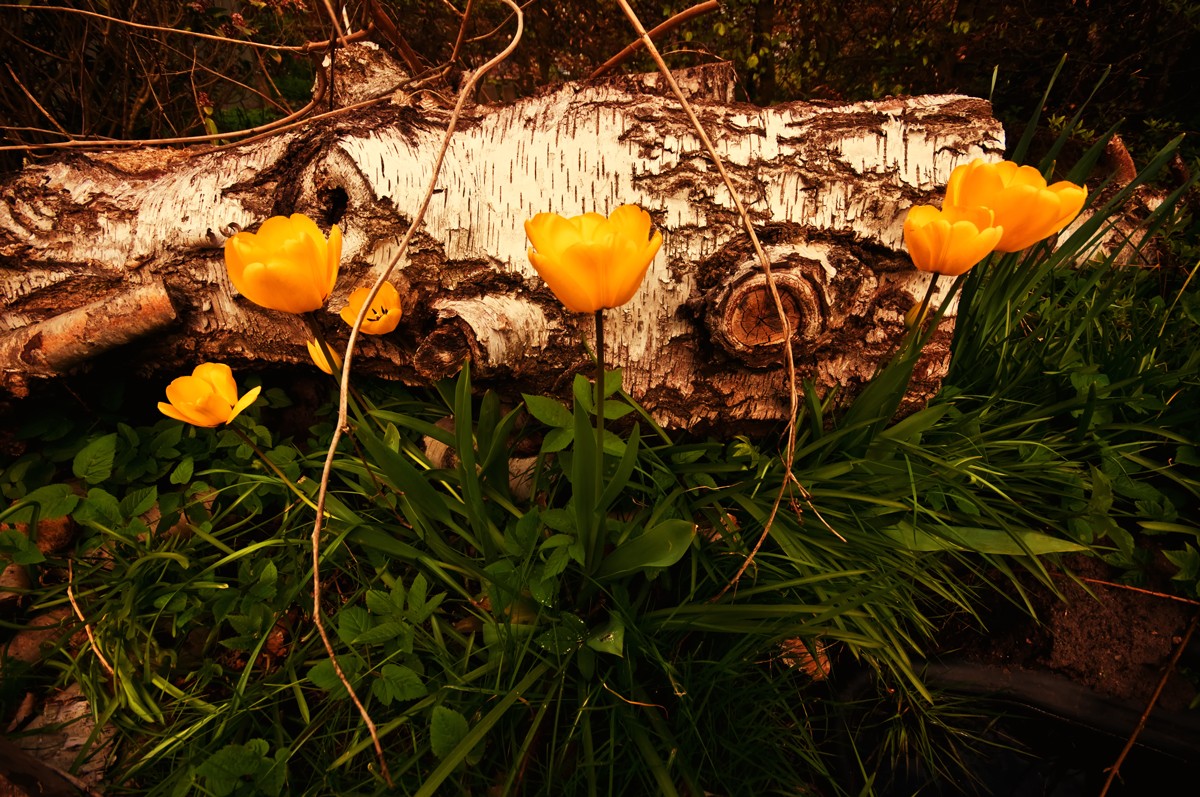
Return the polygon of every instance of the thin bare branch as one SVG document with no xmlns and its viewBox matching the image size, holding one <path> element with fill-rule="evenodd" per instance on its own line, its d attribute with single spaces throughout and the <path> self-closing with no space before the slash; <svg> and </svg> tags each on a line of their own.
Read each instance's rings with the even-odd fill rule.
<svg viewBox="0 0 1200 797">
<path fill-rule="evenodd" d="M 76 14 L 141 30 L 175 34 L 224 43 L 280 52 L 308 53 L 326 50 L 334 40 L 318 41 L 311 41 L 301 45 L 275 45 L 199 32 L 138 23 L 86 10 L 65 7 L 49 6 L 32 6 L 2 3 L 0 9 L 18 10 L 26 12 L 52 12 Z M 372 29 L 368 28 L 348 36 L 339 37 L 342 45 L 367 38 Z"/>
<path fill-rule="evenodd" d="M 462 16 L 460 27 L 449 59 L 448 64 L 452 66 L 457 59 L 459 53 L 464 39 L 473 3 L 473 0 L 467 0 Z"/>
<path fill-rule="evenodd" d="M 38 110 L 57 130 L 61 134 L 68 137 L 73 136 L 65 129 L 58 122 L 29 91 L 20 80 L 10 65 L 6 63 L 5 66 L 13 80 L 21 91 L 26 97 Z"/>
<path fill-rule="evenodd" d="M 104 655 L 96 640 L 91 626 L 88 622 L 75 598 L 73 590 L 73 573 L 72 562 L 68 558 L 68 572 L 67 595 L 70 603 L 77 617 L 83 625 L 86 634 L 96 657 L 110 677 L 116 677 L 115 671 Z"/>
<path fill-rule="evenodd" d="M 717 9 L 719 5 L 718 0 L 708 0 L 697 4 L 674 15 L 653 29 L 649 31 L 648 35 L 652 40 L 669 32 L 690 19 Z M 588 79 L 596 79 L 621 63 L 643 47 L 643 42 L 639 37 L 591 73 Z"/>
<path fill-rule="evenodd" d="M 784 460 L 787 474 L 774 501 L 758 541 L 735 575 L 713 600 L 721 598 L 729 588 L 736 585 L 751 563 L 767 537 L 790 486 L 794 483 L 807 501 L 808 493 L 795 477 L 792 469 L 796 442 L 796 421 L 799 404 L 799 396 L 792 340 L 792 328 L 773 277 L 770 260 L 762 246 L 749 216 L 716 149 L 689 102 L 682 92 L 650 36 L 626 0 L 617 0 L 681 105 L 719 173 L 733 201 L 749 237 L 765 276 L 768 289 L 775 306 L 783 334 L 783 342 L 789 394 L 789 413 Z"/>
<path fill-rule="evenodd" d="M 1165 687 L 1170 676 L 1174 671 L 1183 652 L 1187 647 L 1200 621 L 1200 611 L 1193 618 L 1185 634 L 1178 644 L 1146 708 L 1140 718 L 1134 730 L 1111 768 L 1109 768 L 1108 775 L 1098 797 L 1106 797 L 1111 787 L 1118 775 L 1121 767 L 1144 728 Z"/>
<path fill-rule="evenodd" d="M 387 280 L 406 253 L 413 236 L 420 227 L 436 188 L 439 175 L 453 134 L 465 105 L 479 79 L 511 54 L 523 34 L 523 13 L 513 0 L 501 0 L 514 10 L 517 20 L 517 28 L 508 46 L 471 75 L 460 89 L 457 102 L 449 120 L 429 180 L 428 186 L 419 208 L 413 217 L 393 258 L 375 282 L 363 302 L 350 334 L 344 354 L 340 384 L 338 417 L 327 453 L 318 492 L 317 509 L 311 538 L 313 579 L 313 619 L 335 672 L 351 697 L 370 733 L 384 778 L 390 786 L 391 782 L 376 726 L 342 670 L 321 615 L 321 585 L 319 571 L 321 543 L 320 539 L 330 478 L 337 448 L 343 433 L 348 430 L 348 406 L 353 352 L 361 326 L 383 283 Z"/>
</svg>

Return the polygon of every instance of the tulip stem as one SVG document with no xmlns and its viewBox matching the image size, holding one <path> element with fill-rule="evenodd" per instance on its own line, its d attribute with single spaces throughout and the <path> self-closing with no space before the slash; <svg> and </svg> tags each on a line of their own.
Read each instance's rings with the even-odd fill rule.
<svg viewBox="0 0 1200 797">
<path fill-rule="evenodd" d="M 595 310 L 596 345 L 595 413 L 596 423 L 595 495 L 597 500 L 604 494 L 604 400 L 605 365 L 603 323 L 603 308 Z M 598 566 L 600 557 L 603 551 L 605 534 L 605 513 L 601 511 L 595 521 L 595 533 L 592 543 L 593 549 L 590 553 L 590 563 L 592 567 Z"/>
<path fill-rule="evenodd" d="M 316 506 L 310 498 L 300 490 L 292 480 L 284 474 L 280 468 L 268 458 L 265 454 L 247 434 L 242 429 L 230 424 L 228 428 L 237 434 L 252 450 L 263 463 L 306 505 L 315 510 Z"/>
<path fill-rule="evenodd" d="M 940 274 L 935 272 L 931 274 L 931 279 L 917 313 L 916 321 L 913 325 L 913 340 L 918 351 L 923 348 L 927 337 L 925 332 L 926 316 L 932 299 L 936 292 Z"/>
</svg>

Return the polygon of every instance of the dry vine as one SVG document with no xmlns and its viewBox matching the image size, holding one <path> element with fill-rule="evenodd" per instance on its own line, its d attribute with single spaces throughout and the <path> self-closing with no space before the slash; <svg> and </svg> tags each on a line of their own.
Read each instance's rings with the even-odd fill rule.
<svg viewBox="0 0 1200 797">
<path fill-rule="evenodd" d="M 321 615 L 321 591 L 319 571 L 320 553 L 320 538 L 325 511 L 325 504 L 333 463 L 342 434 L 348 431 L 348 404 L 353 353 L 360 329 L 382 285 L 390 276 L 406 252 L 413 236 L 421 224 L 433 195 L 451 138 L 457 126 L 463 108 L 479 80 L 488 72 L 507 58 L 517 46 L 522 35 L 524 18 L 520 7 L 512 0 L 502 0 L 515 14 L 518 25 L 513 37 L 505 49 L 471 74 L 461 87 L 432 169 L 427 190 L 392 259 L 371 287 L 352 326 L 344 354 L 340 383 L 338 417 L 328 449 L 319 486 L 316 515 L 312 532 L 313 598 L 313 620 L 337 676 L 349 694 L 368 729 L 381 767 L 381 773 L 388 785 L 392 784 L 376 727 L 365 706 L 355 692 L 340 665 Z"/>
<path fill-rule="evenodd" d="M 758 238 L 751 220 L 715 147 L 686 97 L 678 86 L 657 47 L 635 13 L 626 0 L 618 0 L 621 7 L 681 105 L 718 171 L 734 203 L 760 263 L 781 325 L 789 395 L 789 413 L 784 457 L 786 476 L 773 503 L 758 540 L 731 580 L 712 600 L 719 600 L 731 587 L 735 587 L 751 564 L 768 535 L 790 486 L 794 483 L 804 498 L 808 500 L 808 493 L 795 477 L 792 467 L 795 455 L 799 395 L 792 342 L 792 329 L 774 279 L 770 261 Z"/>
</svg>

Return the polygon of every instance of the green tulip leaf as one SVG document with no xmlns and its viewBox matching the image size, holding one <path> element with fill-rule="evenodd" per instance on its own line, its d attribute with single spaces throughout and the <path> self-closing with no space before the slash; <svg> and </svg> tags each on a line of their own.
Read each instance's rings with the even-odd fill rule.
<svg viewBox="0 0 1200 797">
<path fill-rule="evenodd" d="M 660 522 L 637 537 L 627 541 L 615 549 L 601 564 L 596 573 L 597 579 L 608 579 L 653 567 L 668 567 L 679 561 L 687 551 L 695 535 L 695 525 L 689 521 L 678 519 L 669 519 Z"/>
<path fill-rule="evenodd" d="M 1075 542 L 1032 531 L 1020 530 L 987 529 L 972 527 L 941 527 L 936 535 L 920 530 L 908 523 L 901 523 L 883 531 L 887 536 L 902 546 L 912 551 L 923 552 L 946 550 L 966 550 L 995 555 L 1040 555 L 1044 554 L 1086 551 L 1086 547 Z"/>
</svg>

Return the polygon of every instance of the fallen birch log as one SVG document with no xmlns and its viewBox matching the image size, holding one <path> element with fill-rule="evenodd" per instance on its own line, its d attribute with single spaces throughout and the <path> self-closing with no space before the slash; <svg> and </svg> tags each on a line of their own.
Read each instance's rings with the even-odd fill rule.
<svg viewBox="0 0 1200 797">
<path fill-rule="evenodd" d="M 788 407 L 781 329 L 767 287 L 732 202 L 676 101 L 653 75 L 569 85 L 509 105 L 476 107 L 452 138 L 433 204 L 393 278 L 404 300 L 403 323 L 389 336 L 365 339 L 357 356 L 363 372 L 417 385 L 450 376 L 468 359 L 476 377 L 505 391 L 567 392 L 572 375 L 587 367 L 591 319 L 567 314 L 536 275 L 527 259 L 523 221 L 544 210 L 570 215 L 634 202 L 648 210 L 666 240 L 633 302 L 607 314 L 608 363 L 625 369 L 625 388 L 670 426 L 701 429 L 783 419 Z M 348 331 L 336 315 L 353 289 L 366 284 L 392 259 L 429 176 L 446 124 L 446 111 L 397 91 L 390 103 L 241 146 L 219 148 L 141 149 L 72 155 L 30 166 L 0 182 L 0 380 L 10 395 L 23 396 L 35 381 L 86 365 L 86 357 L 117 346 L 137 372 L 165 380 L 206 359 L 227 362 L 237 371 L 272 363 L 308 363 L 301 320 L 259 308 L 237 295 L 225 272 L 221 248 L 226 237 L 275 215 L 302 212 L 345 231 L 343 266 L 334 295 L 318 320 L 336 342 Z M 732 102 L 732 71 L 712 66 L 680 74 L 765 243 L 792 327 L 798 374 L 820 390 L 853 395 L 893 352 L 904 330 L 903 317 L 929 284 L 902 253 L 901 226 L 908 207 L 934 198 L 954 166 L 973 157 L 1000 157 L 1004 133 L 984 100 L 958 96 L 923 96 L 835 106 L 793 103 L 763 108 Z M 936 390 L 944 373 L 951 314 L 917 366 L 909 401 L 921 402 Z M 59 339 L 60 357 L 31 344 L 46 325 L 88 337 L 73 346 Z M 170 300 L 145 318 L 126 309 L 161 284 Z M 91 325 L 72 325 L 69 314 L 82 312 Z M 367 44 L 358 58 L 384 57 Z"/>
</svg>

